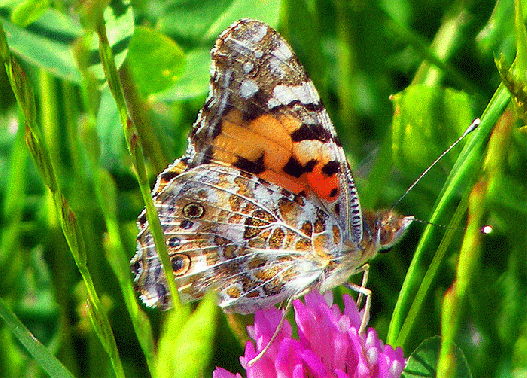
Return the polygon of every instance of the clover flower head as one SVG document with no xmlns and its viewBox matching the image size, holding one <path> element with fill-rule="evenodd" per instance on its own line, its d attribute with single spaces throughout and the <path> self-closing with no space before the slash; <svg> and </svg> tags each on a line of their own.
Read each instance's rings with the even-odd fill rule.
<svg viewBox="0 0 527 378">
<path fill-rule="evenodd" d="M 240 358 L 242 365 L 246 370 L 247 378 L 301 378 L 305 377 L 322 378 L 395 378 L 401 375 L 406 362 L 401 348 L 395 349 L 379 340 L 374 329 L 369 328 L 365 334 L 359 335 L 358 330 L 361 323 L 361 316 L 353 299 L 348 295 L 343 295 L 344 311 L 340 311 L 336 304 L 329 305 L 332 301 L 331 292 L 325 296 L 313 291 L 304 296 L 304 302 L 296 299 L 293 304 L 295 311 L 295 320 L 298 327 L 298 339 L 291 338 L 291 325 L 286 321 L 276 338 L 262 358 L 249 367 L 248 363 L 266 346 L 273 335 L 282 317 L 282 312 L 274 308 L 256 311 L 254 326 L 248 327 L 249 336 L 254 340 L 247 343 L 244 357 Z M 218 367 L 214 372 L 213 378 L 242 378 L 236 375 Z"/>
</svg>

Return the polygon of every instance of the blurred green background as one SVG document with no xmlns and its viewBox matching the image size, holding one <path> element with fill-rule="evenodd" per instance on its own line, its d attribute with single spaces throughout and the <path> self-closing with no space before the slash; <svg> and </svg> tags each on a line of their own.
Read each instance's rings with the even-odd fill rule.
<svg viewBox="0 0 527 378">
<path fill-rule="evenodd" d="M 244 347 L 232 329 L 243 329 L 239 319 L 228 319 L 213 306 L 203 307 L 185 329 L 186 312 L 180 316 L 140 306 L 150 320 L 157 348 L 147 359 L 138 337 L 127 304 L 132 276 L 122 264 L 135 254 L 136 218 L 144 206 L 131 161 L 117 107 L 104 78 L 95 29 L 98 15 L 102 13 L 131 116 L 139 131 L 151 184 L 162 169 L 186 150 L 186 136 L 208 94 L 210 51 L 218 34 L 238 18 L 251 17 L 268 23 L 288 40 L 317 88 L 338 132 L 354 171 L 363 208 L 391 207 L 417 177 L 488 106 L 501 81 L 494 59 L 501 58 L 505 69 L 515 60 L 517 50 L 514 1 L 437 1 L 431 0 L 359 1 L 247 0 L 66 2 L 12 0 L 0 2 L 0 18 L 12 54 L 22 66 L 36 99 L 38 127 L 58 178 L 58 184 L 82 234 L 88 270 L 113 331 L 126 377 L 163 376 L 209 376 L 216 365 L 243 373 L 238 361 Z M 526 71 L 520 69 L 508 87 L 516 91 L 511 106 L 493 115 L 499 121 L 477 153 L 478 164 L 454 194 L 447 214 L 454 214 L 458 201 L 480 195 L 480 219 L 463 218 L 455 227 L 438 270 L 403 347 L 407 357 L 423 340 L 441 333 L 442 299 L 455 280 L 465 227 L 491 225 L 494 232 L 479 239 L 465 297 L 458 309 L 459 325 L 454 339 L 463 352 L 474 377 L 526 377 L 527 371 L 527 141 L 525 123 Z M 86 307 L 87 291 L 62 232 L 59 212 L 25 143 L 23 117 L 3 68 L 0 72 L 0 296 L 4 303 L 75 377 L 114 376 L 114 368 L 90 322 Z M 425 225 L 416 223 L 402 242 L 372 262 L 368 287 L 374 292 L 371 325 L 384 341 L 401 287 Z M 462 148 L 457 147 L 397 205 L 397 211 L 429 221 L 443 185 Z M 0 320 L 0 377 L 47 377 L 38 360 L 14 337 L 12 325 Z M 422 278 L 444 236 L 445 227 L 435 226 L 435 235 L 415 271 Z M 174 373 L 167 368 L 173 364 L 194 367 Z M 520 50 L 516 64 L 521 68 L 527 58 Z M 527 15 L 527 2 L 516 1 Z M 163 373 L 163 360 L 174 358 Z M 161 366 L 156 369 L 146 363 L 148 358 Z M 444 217 L 438 224 L 448 225 L 451 217 Z"/>
</svg>

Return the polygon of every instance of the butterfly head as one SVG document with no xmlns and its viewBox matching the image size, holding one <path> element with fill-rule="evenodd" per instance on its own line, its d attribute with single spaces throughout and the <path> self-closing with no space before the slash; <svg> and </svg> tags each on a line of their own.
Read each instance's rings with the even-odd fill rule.
<svg viewBox="0 0 527 378">
<path fill-rule="evenodd" d="M 363 223 L 364 233 L 363 244 L 366 243 L 374 246 L 375 251 L 389 248 L 400 240 L 405 233 L 409 226 L 414 220 L 414 216 L 403 216 L 390 209 L 391 210 L 382 210 L 375 212 L 364 212 L 363 217 Z"/>
</svg>

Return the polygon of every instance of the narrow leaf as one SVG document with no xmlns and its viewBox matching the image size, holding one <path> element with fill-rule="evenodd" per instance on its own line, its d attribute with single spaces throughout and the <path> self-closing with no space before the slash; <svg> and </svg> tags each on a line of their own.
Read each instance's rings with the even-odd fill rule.
<svg viewBox="0 0 527 378">
<path fill-rule="evenodd" d="M 24 345 L 28 352 L 51 377 L 63 378 L 74 377 L 69 370 L 65 368 L 62 364 L 45 346 L 41 344 L 25 326 L 7 306 L 5 302 L 0 297 L 0 316 L 6 323 L 9 328 L 20 342 Z"/>
</svg>

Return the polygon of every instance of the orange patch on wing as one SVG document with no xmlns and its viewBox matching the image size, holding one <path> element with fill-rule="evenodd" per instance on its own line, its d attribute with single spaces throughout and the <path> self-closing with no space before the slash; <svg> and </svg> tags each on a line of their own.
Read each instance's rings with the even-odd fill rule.
<svg viewBox="0 0 527 378">
<path fill-rule="evenodd" d="M 257 176 L 267 181 L 274 183 L 287 190 L 293 193 L 298 194 L 302 191 L 307 189 L 307 185 L 303 180 L 292 177 L 284 173 L 280 174 L 274 171 L 267 170 Z"/>
<path fill-rule="evenodd" d="M 312 172 L 305 174 L 308 185 L 317 196 L 329 202 L 333 202 L 337 197 L 339 193 L 338 176 L 335 174 L 331 176 L 328 176 L 322 173 L 323 162 L 319 162 L 314 168 Z"/>
<path fill-rule="evenodd" d="M 284 173 L 283 169 L 294 154 L 294 144 L 290 135 L 302 125 L 299 119 L 289 116 L 277 116 L 270 114 L 265 114 L 248 123 L 243 120 L 242 113 L 235 108 L 227 114 L 222 124 L 221 134 L 216 137 L 213 142 L 214 147 L 214 159 L 233 165 L 239 157 L 255 162 L 262 156 L 266 170 L 257 176 L 263 179 L 276 184 L 296 194 L 302 191 L 311 191 L 318 197 L 330 202 L 334 201 L 338 195 L 338 180 L 337 175 L 328 176 L 322 173 L 323 160 L 316 164 L 312 172 L 302 174 L 299 178 Z M 304 164 L 308 160 L 317 156 L 301 156 L 299 161 Z M 303 155 L 312 151 L 303 151 Z"/>
<path fill-rule="evenodd" d="M 235 109 L 228 113 L 222 124 L 221 134 L 216 137 L 213 142 L 214 148 L 214 158 L 217 160 L 232 163 L 236 161 L 239 156 L 251 161 L 256 161 L 260 156 L 265 155 L 265 168 L 275 169 L 284 165 L 288 160 L 292 150 L 292 141 L 285 125 L 278 119 L 272 115 L 264 115 L 255 119 L 249 123 L 243 121 L 242 114 L 239 110 Z"/>
</svg>

